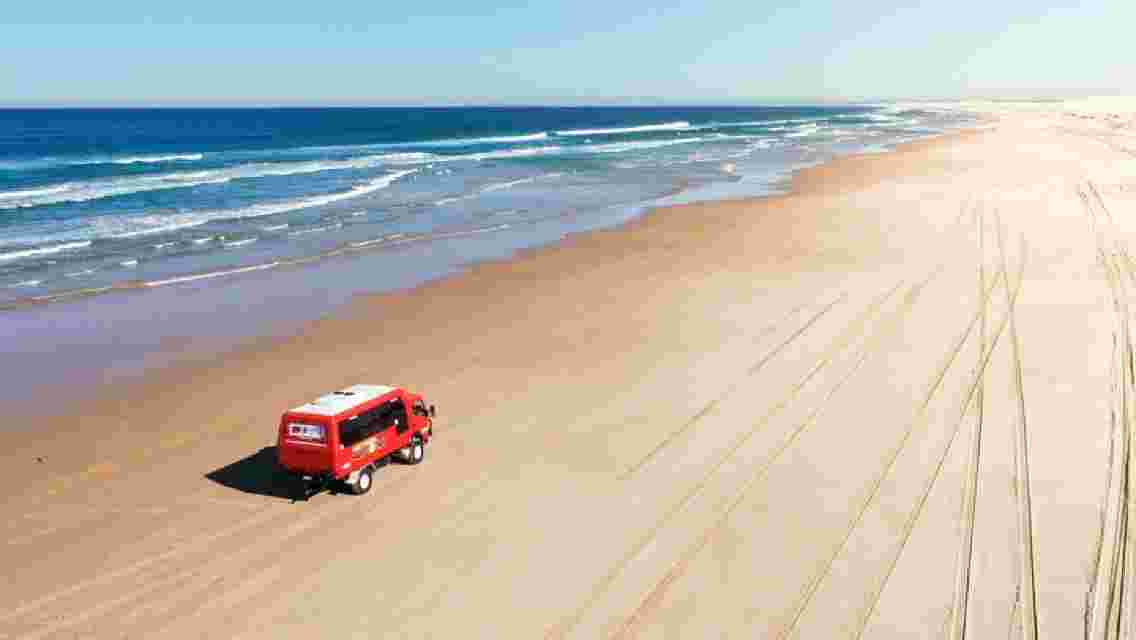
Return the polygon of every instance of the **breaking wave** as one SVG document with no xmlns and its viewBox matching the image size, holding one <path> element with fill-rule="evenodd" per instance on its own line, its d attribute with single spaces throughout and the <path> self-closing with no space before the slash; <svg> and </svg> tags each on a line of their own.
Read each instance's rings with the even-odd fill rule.
<svg viewBox="0 0 1136 640">
<path fill-rule="evenodd" d="M 107 236 L 115 238 L 127 238 L 171 231 L 198 226 L 214 220 L 231 220 L 269 216 L 301 209 L 320 206 L 369 194 L 386 188 L 400 178 L 414 173 L 416 168 L 392 173 L 355 186 L 348 190 L 316 196 L 312 196 L 279 202 L 257 204 L 242 208 L 166 216 L 150 216 L 146 218 L 152 226 L 114 233 Z M 126 218 L 120 224 L 136 226 L 140 220 L 136 218 Z M 208 239 L 202 239 L 194 242 L 203 242 Z"/>
<path fill-rule="evenodd" d="M 56 186 L 41 188 L 20 190 L 4 192 L 0 192 L 0 200 L 31 198 L 59 193 L 66 191 L 71 188 L 69 184 L 56 185 Z"/>
<path fill-rule="evenodd" d="M 72 202 L 80 202 L 146 192 L 226 183 L 233 180 L 320 173 L 327 171 L 370 169 L 385 165 L 408 165 L 438 160 L 436 155 L 423 153 L 398 153 L 367 156 L 342 160 L 318 160 L 289 163 L 255 163 L 222 169 L 188 172 L 181 172 L 152 176 L 124 177 L 78 183 L 61 184 L 53 187 L 18 191 L 0 192 L 0 209 L 26 208 Z"/>
<path fill-rule="evenodd" d="M 65 251 L 80 249 L 91 246 L 91 241 L 79 241 L 44 247 L 33 248 L 10 252 L 0 254 L 0 261 L 6 261 L 24 258 L 53 254 Z"/>
<path fill-rule="evenodd" d="M 686 121 L 678 121 L 666 123 L 626 127 L 610 128 L 578 129 L 555 131 L 556 135 L 569 137 L 576 136 L 601 135 L 608 135 L 657 131 L 670 131 L 683 130 L 691 128 L 691 124 Z"/>
<path fill-rule="evenodd" d="M 108 163 L 117 164 L 151 164 L 167 162 L 186 161 L 198 161 L 203 159 L 204 155 L 200 153 L 194 153 L 190 154 L 179 154 L 144 156 L 137 156 L 121 158 L 111 158 Z M 76 164 L 100 164 L 108 161 L 92 160 Z"/>
</svg>

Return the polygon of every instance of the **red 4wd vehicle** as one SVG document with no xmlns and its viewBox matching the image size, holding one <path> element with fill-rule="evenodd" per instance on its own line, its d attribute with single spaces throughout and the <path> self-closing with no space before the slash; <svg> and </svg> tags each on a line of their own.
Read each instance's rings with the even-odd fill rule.
<svg viewBox="0 0 1136 640">
<path fill-rule="evenodd" d="M 327 395 L 285 413 L 280 421 L 277 446 L 278 465 L 291 475 L 304 478 L 306 496 L 310 490 L 318 491 L 334 481 L 342 483 L 354 494 L 363 494 L 371 489 L 373 471 L 386 464 L 394 454 L 410 465 L 423 461 L 426 445 L 432 437 L 432 419 L 436 411 L 432 405 L 427 408 L 421 396 L 396 387 L 372 385 L 356 385 Z"/>
</svg>

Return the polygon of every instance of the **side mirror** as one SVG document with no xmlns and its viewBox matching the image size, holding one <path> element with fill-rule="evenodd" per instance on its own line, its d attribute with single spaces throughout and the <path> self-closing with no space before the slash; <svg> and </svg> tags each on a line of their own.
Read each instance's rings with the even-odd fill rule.
<svg viewBox="0 0 1136 640">
<path fill-rule="evenodd" d="M 430 417 L 435 417 L 436 413 L 436 410 L 435 405 L 431 404 L 429 407 L 429 413 Z"/>
</svg>

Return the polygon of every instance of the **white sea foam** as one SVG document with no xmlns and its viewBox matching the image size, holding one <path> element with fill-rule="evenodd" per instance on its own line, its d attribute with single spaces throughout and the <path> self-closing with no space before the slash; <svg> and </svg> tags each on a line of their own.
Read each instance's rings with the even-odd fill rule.
<svg viewBox="0 0 1136 640">
<path fill-rule="evenodd" d="M 364 241 L 353 242 L 349 245 L 354 248 L 361 248 L 378 244 L 379 244 L 384 242 L 388 240 L 385 237 Z"/>
<path fill-rule="evenodd" d="M 810 136 L 820 131 L 820 127 L 815 123 L 809 123 L 798 126 L 792 133 L 786 134 L 786 137 L 794 138 Z"/>
<path fill-rule="evenodd" d="M 245 273 L 274 268 L 280 264 L 277 260 L 269 263 L 234 269 L 172 278 L 162 280 L 150 281 L 143 284 L 147 287 L 158 287 L 173 284 L 189 282 Z"/>
<path fill-rule="evenodd" d="M 212 219 L 235 219 L 267 216 L 302 209 L 325 205 L 366 195 L 388 187 L 400 178 L 415 173 L 416 169 L 409 169 L 392 173 L 355 186 L 345 191 L 282 202 L 253 205 L 242 209 L 216 212 L 210 215 Z"/>
<path fill-rule="evenodd" d="M 108 164 L 126 165 L 135 164 L 153 164 L 184 161 L 182 162 L 201 161 L 205 155 L 201 153 L 175 153 L 171 154 L 141 155 L 116 157 L 112 156 L 96 156 L 81 158 L 43 158 L 23 163 L 25 168 L 49 167 L 54 166 L 74 166 Z"/>
<path fill-rule="evenodd" d="M 27 280 L 18 282 L 8 285 L 8 288 L 15 288 L 34 287 L 42 284 L 42 280 Z"/>
<path fill-rule="evenodd" d="M 414 173 L 417 169 L 408 169 L 385 175 L 357 185 L 349 190 L 279 202 L 256 204 L 237 209 L 228 209 L 172 214 L 161 214 L 142 216 L 103 217 L 97 220 L 83 233 L 88 237 L 122 239 L 187 229 L 203 225 L 214 220 L 241 219 L 267 216 L 305 208 L 320 206 L 365 195 L 387 187 L 399 178 Z M 196 245 L 214 240 L 213 236 L 192 240 Z"/>
<path fill-rule="evenodd" d="M 342 228 L 342 222 L 333 224 L 309 228 L 297 230 L 289 233 L 288 236 L 299 236 L 322 232 Z"/>
<path fill-rule="evenodd" d="M 113 158 L 108 161 L 114 164 L 133 164 L 140 163 L 149 164 L 179 161 L 198 161 L 203 159 L 203 154 L 199 153 L 193 153 L 189 154 L 176 154 L 145 156 L 136 156 L 121 158 Z M 83 162 L 89 164 L 99 163 L 100 161 Z"/>
<path fill-rule="evenodd" d="M 776 123 L 780 121 L 743 121 L 741 122 L 716 122 L 697 128 L 712 128 L 716 129 L 725 128 L 737 128 L 762 127 L 772 123 Z"/>
<path fill-rule="evenodd" d="M 504 223 L 495 226 L 478 228 L 466 230 L 438 234 L 431 237 L 432 240 L 445 239 L 487 233 L 509 229 L 512 225 L 508 223 Z"/>
<path fill-rule="evenodd" d="M 201 171 L 176 173 L 170 176 L 155 176 L 146 178 L 152 180 L 177 179 L 187 181 L 203 179 L 211 179 L 216 177 L 216 172 L 206 170 Z"/>
<path fill-rule="evenodd" d="M 515 186 L 532 183 L 542 176 L 535 176 L 533 177 L 525 178 L 509 181 L 497 183 L 492 183 L 481 188 L 479 192 L 486 193 L 509 189 Z"/>
<path fill-rule="evenodd" d="M 289 228 L 290 225 L 287 222 L 282 224 L 272 225 L 262 227 L 262 230 L 271 232 L 272 231 L 278 231 Z"/>
<path fill-rule="evenodd" d="M 102 227 L 118 228 L 123 226 L 136 225 L 140 222 L 146 226 L 142 228 L 123 232 L 113 231 L 104 235 L 112 238 L 123 239 L 174 231 L 187 228 L 192 228 L 203 224 L 208 221 L 196 219 L 187 214 L 180 214 L 169 218 L 164 218 L 160 216 L 147 216 L 143 218 L 128 218 L 124 220 L 102 222 Z M 167 246 L 173 243 L 162 243 L 154 247 Z"/>
<path fill-rule="evenodd" d="M 540 147 L 535 147 L 492 151 L 444 158 L 447 160 L 481 160 L 504 159 L 519 157 L 527 157 L 553 154 L 562 150 L 561 146 L 544 146 Z"/>
<path fill-rule="evenodd" d="M 397 233 L 373 239 L 364 241 L 351 242 L 349 247 L 356 248 L 362 248 L 375 245 L 393 242 L 406 236 L 402 233 Z"/>
<path fill-rule="evenodd" d="M 540 132 L 536 133 L 510 136 L 496 136 L 473 138 L 462 138 L 411 143 L 407 143 L 407 146 L 436 146 L 440 147 L 455 146 L 470 146 L 478 144 L 506 144 L 544 140 L 548 138 L 548 132 Z"/>
<path fill-rule="evenodd" d="M 449 156 L 438 156 L 434 158 L 434 162 L 452 162 L 494 160 L 551 155 L 569 149 L 561 146 L 550 145 L 546 146 L 511 149 L 507 149 Z M 453 173 L 449 170 L 442 170 L 437 173 Z"/>
<path fill-rule="evenodd" d="M 240 240 L 224 242 L 223 245 L 227 248 L 232 248 L 249 245 L 256 242 L 257 238 L 254 237 Z"/>
<path fill-rule="evenodd" d="M 85 248 L 91 245 L 91 241 L 79 241 L 44 247 L 28 249 L 0 254 L 0 261 L 5 261 L 52 254 L 60 252 Z"/>
<path fill-rule="evenodd" d="M 54 194 L 63 192 L 71 188 L 69 184 L 62 184 L 49 187 L 31 189 L 0 192 L 0 200 L 33 198 L 35 197 Z"/>
<path fill-rule="evenodd" d="M 484 193 L 508 189 L 519 185 L 532 183 L 544 179 L 556 178 L 562 176 L 562 173 L 558 172 L 556 173 L 543 174 L 526 178 L 497 183 L 492 183 L 481 188 L 479 192 Z"/>
<path fill-rule="evenodd" d="M 136 259 L 129 259 L 119 262 L 120 266 L 131 268 L 137 266 L 139 261 Z"/>
<path fill-rule="evenodd" d="M 613 135 L 617 134 L 634 133 L 656 131 L 671 131 L 689 129 L 691 126 L 689 122 L 683 121 L 678 121 L 666 123 L 616 128 L 604 128 L 584 129 L 562 130 L 554 132 L 559 136 Z"/>
<path fill-rule="evenodd" d="M 154 249 L 161 249 L 172 246 L 177 243 L 173 242 L 163 242 L 152 245 Z"/>
<path fill-rule="evenodd" d="M 611 143 L 591 145 L 584 145 L 577 148 L 581 150 L 593 153 L 620 153 L 630 151 L 643 150 L 704 141 L 707 138 L 699 137 L 692 137 L 690 138 L 679 138 L 667 140 L 640 141 L 634 142 Z"/>
<path fill-rule="evenodd" d="M 542 179 L 560 177 L 564 173 L 556 172 L 508 181 L 488 184 L 480 188 L 476 192 L 458 196 L 451 196 L 438 199 L 434 204 L 439 206 L 461 201 L 475 198 L 482 194 L 494 192 L 509 189 L 516 186 L 532 183 Z"/>
<path fill-rule="evenodd" d="M 794 124 L 808 122 L 814 122 L 815 118 L 796 118 L 794 119 L 780 119 L 760 121 L 718 122 L 691 127 L 691 130 L 714 129 L 743 128 L 768 128 L 772 129 L 774 126 Z"/>
<path fill-rule="evenodd" d="M 96 271 L 89 268 L 74 272 L 66 273 L 65 276 L 71 278 L 77 278 L 92 274 Z"/>
</svg>

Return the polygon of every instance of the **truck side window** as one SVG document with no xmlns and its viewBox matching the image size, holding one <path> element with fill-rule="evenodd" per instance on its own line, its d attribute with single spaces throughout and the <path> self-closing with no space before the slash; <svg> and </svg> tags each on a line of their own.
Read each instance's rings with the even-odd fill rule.
<svg viewBox="0 0 1136 640">
<path fill-rule="evenodd" d="M 339 440 L 341 445 L 349 447 L 367 437 L 363 435 L 364 419 L 360 416 L 355 416 L 344 420 L 339 423 Z"/>
<path fill-rule="evenodd" d="M 428 416 L 428 412 L 422 400 L 420 399 L 416 399 L 413 405 L 413 413 L 420 416 L 426 417 Z"/>
<path fill-rule="evenodd" d="M 346 446 L 351 446 L 373 435 L 385 427 L 382 421 L 384 414 L 382 406 L 359 414 L 353 417 L 346 419 L 340 423 L 340 443 Z"/>
</svg>

